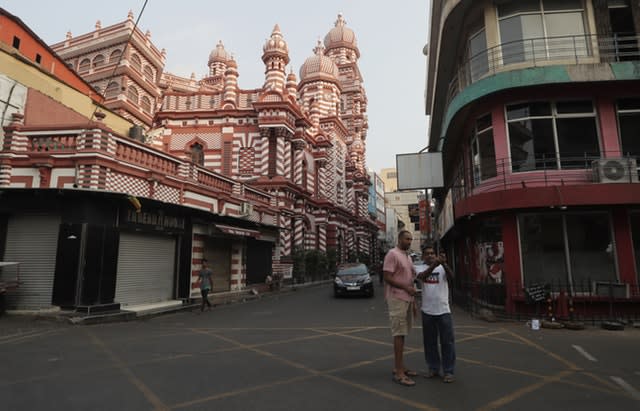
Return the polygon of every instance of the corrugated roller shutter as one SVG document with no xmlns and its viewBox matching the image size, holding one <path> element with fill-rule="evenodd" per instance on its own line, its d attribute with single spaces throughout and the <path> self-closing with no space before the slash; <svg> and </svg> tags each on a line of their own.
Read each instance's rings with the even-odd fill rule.
<svg viewBox="0 0 640 411">
<path fill-rule="evenodd" d="M 173 298 L 175 263 L 175 239 L 171 237 L 157 236 L 141 234 L 121 233 L 119 246 L 116 290 L 115 301 L 123 305 L 136 304 L 144 304 L 171 300 Z"/>
<path fill-rule="evenodd" d="M 52 304 L 52 293 L 54 278 L 59 227 L 60 221 L 57 216 L 35 215 L 18 215 L 9 218 L 7 229 L 7 238 L 4 256 L 4 261 L 15 261 L 20 262 L 20 279 L 22 283 L 18 289 L 7 293 L 8 307 L 18 309 L 37 309 L 50 308 Z"/>
</svg>

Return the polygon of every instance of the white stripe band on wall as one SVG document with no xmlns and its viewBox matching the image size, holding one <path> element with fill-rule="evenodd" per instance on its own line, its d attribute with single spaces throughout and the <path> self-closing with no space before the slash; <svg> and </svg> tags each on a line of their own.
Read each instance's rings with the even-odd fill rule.
<svg viewBox="0 0 640 411">
<path fill-rule="evenodd" d="M 576 350 L 582 355 L 589 360 L 595 362 L 597 362 L 597 359 L 584 350 L 581 346 L 576 345 L 572 345 L 572 347 Z"/>
</svg>

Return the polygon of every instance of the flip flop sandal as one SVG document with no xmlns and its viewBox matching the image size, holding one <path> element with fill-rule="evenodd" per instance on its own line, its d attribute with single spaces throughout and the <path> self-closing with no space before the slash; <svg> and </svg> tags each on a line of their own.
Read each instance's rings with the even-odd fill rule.
<svg viewBox="0 0 640 411">
<path fill-rule="evenodd" d="M 411 377 L 417 377 L 418 375 L 418 373 L 416 371 L 412 370 L 405 370 L 404 373 L 406 376 Z M 391 372 L 394 376 L 396 375 L 396 371 L 395 370 Z"/>
<path fill-rule="evenodd" d="M 414 381 L 406 376 L 402 377 L 393 376 L 393 380 L 394 382 L 403 386 L 410 387 L 412 387 L 416 385 L 415 381 Z"/>
</svg>

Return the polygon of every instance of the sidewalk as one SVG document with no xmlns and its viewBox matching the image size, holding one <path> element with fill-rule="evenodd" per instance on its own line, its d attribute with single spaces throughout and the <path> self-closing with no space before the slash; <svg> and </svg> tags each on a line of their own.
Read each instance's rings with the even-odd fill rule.
<svg viewBox="0 0 640 411">
<path fill-rule="evenodd" d="M 130 321 L 142 318 L 148 318 L 159 315 L 170 313 L 195 310 L 199 309 L 201 300 L 197 298 L 188 300 L 173 300 L 155 303 L 123 306 L 120 310 L 100 312 L 81 312 L 74 310 L 64 310 L 57 308 L 42 310 L 8 310 L 4 315 L 13 316 L 23 316 L 39 320 L 48 320 L 80 325 L 84 325 L 114 322 Z M 330 283 L 332 279 L 314 282 L 283 286 L 279 291 L 271 291 L 263 284 L 252 285 L 244 289 L 210 294 L 209 299 L 214 307 L 223 305 L 241 303 L 290 293 L 295 291 L 299 288 L 317 286 Z"/>
</svg>

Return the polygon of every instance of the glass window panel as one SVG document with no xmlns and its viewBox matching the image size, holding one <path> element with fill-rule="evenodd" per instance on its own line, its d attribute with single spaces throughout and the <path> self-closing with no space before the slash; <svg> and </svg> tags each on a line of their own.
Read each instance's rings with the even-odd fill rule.
<svg viewBox="0 0 640 411">
<path fill-rule="evenodd" d="M 492 127 L 492 119 L 491 114 L 487 114 L 487 115 L 480 117 L 476 120 L 476 128 L 479 132 L 486 129 Z"/>
<path fill-rule="evenodd" d="M 521 245 L 524 284 L 530 284 L 537 283 L 566 282 L 568 277 L 566 267 L 564 240 L 562 220 L 560 215 L 525 215 L 519 217 L 520 247 Z"/>
<path fill-rule="evenodd" d="M 547 45 L 550 58 L 572 58 L 576 56 L 585 56 L 589 55 L 589 51 L 587 47 L 587 40 L 585 36 L 583 16 L 581 12 L 575 12 L 573 13 L 554 13 L 545 15 L 545 21 L 548 39 Z"/>
<path fill-rule="evenodd" d="M 615 264 L 615 255 L 612 244 L 610 223 L 608 214 L 567 214 L 566 218 L 567 232 L 570 257 L 571 273 L 573 285 L 576 292 L 587 291 L 593 281 L 616 281 Z"/>
<path fill-rule="evenodd" d="M 507 119 L 511 120 L 529 117 L 550 116 L 551 114 L 551 107 L 549 103 L 543 102 L 534 102 L 532 103 L 526 103 L 507 106 Z"/>
<path fill-rule="evenodd" d="M 525 52 L 524 51 L 524 46 L 522 42 L 523 36 L 521 21 L 519 16 L 509 18 L 504 19 L 499 22 L 503 64 L 511 64 L 524 61 Z"/>
<path fill-rule="evenodd" d="M 619 123 L 622 151 L 624 155 L 640 156 L 640 113 L 619 113 Z"/>
<path fill-rule="evenodd" d="M 636 267 L 636 275 L 640 283 L 640 213 L 632 213 L 630 219 L 630 227 L 632 235 L 633 243 L 633 247 L 635 259 Z"/>
<path fill-rule="evenodd" d="M 594 157 L 600 157 L 599 145 L 595 117 L 587 117 L 583 118 L 560 118 L 556 119 L 556 124 L 558 139 L 559 150 L 562 168 L 589 168 Z"/>
<path fill-rule="evenodd" d="M 483 180 L 497 176 L 494 142 L 492 130 L 489 130 L 478 135 L 478 143 L 480 155 L 481 177 Z"/>
<path fill-rule="evenodd" d="M 555 146 L 553 133 L 552 119 L 539 120 L 527 120 L 514 122 L 510 122 L 508 127 L 512 168 L 513 172 L 549 168 L 553 169 L 557 168 L 555 157 Z"/>
<path fill-rule="evenodd" d="M 556 110 L 558 114 L 564 114 L 583 113 L 594 114 L 593 105 L 591 101 L 565 101 L 563 102 L 556 102 Z"/>
<path fill-rule="evenodd" d="M 640 98 L 629 98 L 627 99 L 622 99 L 618 100 L 618 109 L 621 110 L 640 110 Z"/>
<path fill-rule="evenodd" d="M 540 10 L 540 4 L 539 0 L 520 0 L 516 1 L 513 1 L 501 4 L 497 7 L 499 17 L 502 17 L 518 13 L 527 12 L 534 12 Z"/>
<path fill-rule="evenodd" d="M 489 71 L 489 65 L 487 51 L 487 46 L 485 30 L 483 29 L 472 37 L 470 38 L 469 47 L 470 68 L 472 81 L 476 80 L 485 74 Z"/>
<path fill-rule="evenodd" d="M 576 10 L 574 9 L 582 10 L 582 0 L 543 0 L 543 6 L 545 11 L 560 10 Z"/>
</svg>

